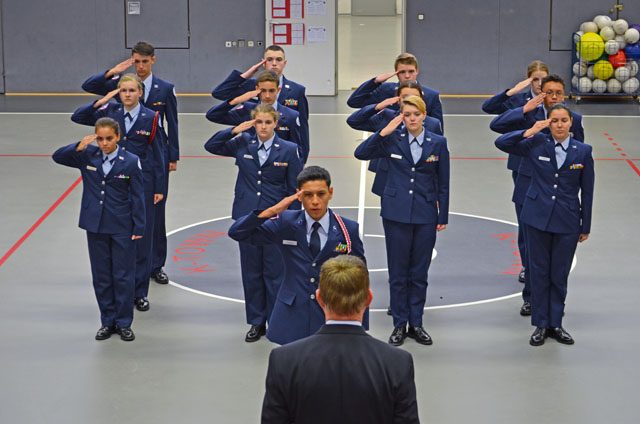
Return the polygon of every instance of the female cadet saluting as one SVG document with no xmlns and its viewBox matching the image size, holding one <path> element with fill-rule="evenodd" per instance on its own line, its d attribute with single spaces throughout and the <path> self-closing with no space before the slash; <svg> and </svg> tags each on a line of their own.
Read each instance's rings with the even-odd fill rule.
<svg viewBox="0 0 640 424">
<path fill-rule="evenodd" d="M 252 120 L 218 132 L 206 142 L 205 149 L 213 154 L 234 157 L 239 170 L 235 188 L 235 196 L 231 218 L 235 220 L 258 209 L 263 210 L 276 204 L 286 197 L 296 193 L 296 178 L 302 168 L 296 144 L 279 138 L 275 131 L 280 114 L 270 105 L 262 104 L 256 106 L 251 112 Z M 282 256 L 277 246 L 255 246 L 246 242 L 240 242 L 241 271 L 245 300 L 245 306 L 247 323 L 251 326 L 245 337 L 245 342 L 256 342 L 266 333 L 266 325 L 269 320 L 284 273 Z M 255 133 L 244 132 L 253 129 Z"/>
<path fill-rule="evenodd" d="M 120 78 L 117 90 L 112 91 L 101 99 L 78 108 L 71 117 L 72 121 L 84 125 L 94 125 L 100 117 L 109 117 L 117 121 L 121 128 L 125 129 L 120 146 L 140 158 L 143 173 L 144 183 L 146 221 L 145 228 L 145 237 L 136 242 L 136 287 L 133 301 L 139 311 L 147 311 L 150 306 L 148 299 L 149 283 L 151 269 L 154 216 L 154 205 L 162 200 L 164 191 L 164 164 L 160 135 L 161 130 L 157 128 L 159 121 L 157 113 L 141 105 L 139 100 L 142 95 L 142 82 L 135 74 L 126 74 Z M 118 93 L 122 103 L 109 102 Z"/>
<path fill-rule="evenodd" d="M 574 340 L 562 326 L 568 278 L 577 243 L 587 240 L 590 232 L 594 184 L 595 178 L 591 146 L 580 142 L 570 135 L 570 131 L 573 121 L 572 112 L 563 104 L 556 104 L 548 110 L 548 119 L 537 121 L 530 129 L 510 132 L 499 137 L 495 143 L 501 151 L 529 158 L 533 171 L 532 182 L 527 192 L 520 217 L 521 222 L 526 225 L 526 239 L 529 255 L 532 323 L 536 328 L 530 339 L 530 345 L 537 346 L 543 344 L 547 336 L 551 337 L 564 344 L 573 344 Z M 550 136 L 543 132 L 544 128 L 550 128 Z"/>
<path fill-rule="evenodd" d="M 370 137 L 357 147 L 355 153 L 356 158 L 363 160 L 379 158 L 389 158 L 389 171 L 381 202 L 381 214 L 384 226 L 390 285 L 390 300 L 394 325 L 394 329 L 389 339 L 391 345 L 401 345 L 408 335 L 421 344 L 432 344 L 432 339 L 424 329 L 422 320 L 428 282 L 427 277 L 437 231 L 445 230 L 448 220 L 449 186 L 449 154 L 445 138 L 424 130 L 423 123 L 426 116 L 426 105 L 420 97 L 410 96 L 401 100 L 400 113 L 384 128 Z M 398 129 L 402 122 L 406 127 Z"/>
</svg>

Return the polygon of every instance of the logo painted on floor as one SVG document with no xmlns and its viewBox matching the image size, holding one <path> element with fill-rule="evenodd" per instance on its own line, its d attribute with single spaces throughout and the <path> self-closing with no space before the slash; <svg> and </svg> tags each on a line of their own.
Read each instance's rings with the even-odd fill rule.
<svg viewBox="0 0 640 424">
<path fill-rule="evenodd" d="M 521 265 L 517 244 L 517 228 L 514 224 L 490 218 L 450 213 L 448 229 L 439 233 L 436 244 L 437 254 L 430 267 L 427 301 L 427 308 L 448 307 L 518 296 L 523 287 L 517 280 Z M 233 220 L 227 217 L 196 224 L 169 234 L 167 263 L 165 268 L 172 282 L 183 288 L 203 294 L 235 301 L 243 301 L 243 293 L 240 272 L 238 244 L 226 235 Z M 389 301 L 385 243 L 381 220 L 377 209 L 372 208 L 365 211 L 364 244 L 374 298 L 372 309 L 385 309 Z M 333 208 L 341 215 L 351 219 L 357 219 L 357 208 Z"/>
</svg>

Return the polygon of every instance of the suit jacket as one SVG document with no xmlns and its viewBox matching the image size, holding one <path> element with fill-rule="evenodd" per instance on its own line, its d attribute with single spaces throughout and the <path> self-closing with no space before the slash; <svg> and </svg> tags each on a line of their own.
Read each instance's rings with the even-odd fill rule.
<svg viewBox="0 0 640 424">
<path fill-rule="evenodd" d="M 361 85 L 352 93 L 347 102 L 348 105 L 353 108 L 361 108 L 367 105 L 376 104 L 388 98 L 396 96 L 396 94 L 399 83 L 385 82 L 381 84 L 376 83 L 374 77 Z M 422 85 L 422 89 L 427 109 L 428 115 L 437 119 L 441 122 L 442 128 L 444 128 L 442 105 L 441 104 L 438 92 L 426 86 Z"/>
<path fill-rule="evenodd" d="M 302 160 L 305 164 L 309 154 L 309 139 L 305 135 L 301 128 L 298 112 L 280 104 L 277 109 L 280 115 L 275 131 L 281 139 L 296 143 Z M 213 107 L 206 113 L 207 119 L 215 123 L 235 126 L 246 121 L 251 120 L 251 111 L 257 107 L 259 103 L 249 101 L 239 105 L 235 106 L 230 105 L 228 101 L 225 101 Z M 253 128 L 250 132 L 254 134 Z"/>
<path fill-rule="evenodd" d="M 255 211 L 237 220 L 229 229 L 229 236 L 235 240 L 257 245 L 271 244 L 280 249 L 284 260 L 286 272 L 284 280 L 278 292 L 266 336 L 275 343 L 284 344 L 303 338 L 315 333 L 324 322 L 324 313 L 315 299 L 315 293 L 319 279 L 319 272 L 323 263 L 330 258 L 346 253 L 347 241 L 333 213 L 329 208 L 330 218 L 330 228 L 326 244 L 317 257 L 313 257 L 308 245 L 305 214 L 303 210 L 297 211 L 287 210 L 276 218 L 267 220 L 258 218 L 259 211 Z M 343 218 L 352 246 L 352 254 L 364 259 L 364 248 L 358 233 L 358 224 L 348 219 Z M 368 314 L 365 314 L 364 326 L 368 329 Z"/>
<path fill-rule="evenodd" d="M 540 230 L 555 233 L 590 233 L 594 184 L 594 169 L 591 146 L 578 141 L 571 137 L 566 158 L 561 168 L 558 170 L 555 155 L 555 143 L 552 137 L 540 132 L 529 138 L 523 138 L 524 131 L 515 131 L 500 136 L 495 142 L 496 146 L 503 151 L 529 158 L 532 164 L 533 172 L 531 184 L 527 191 L 520 217 L 521 221 Z"/>
<path fill-rule="evenodd" d="M 83 125 L 94 126 L 97 120 L 102 117 L 109 117 L 117 121 L 123 134 L 118 146 L 134 154 L 140 158 L 145 182 L 145 188 L 155 193 L 166 193 L 164 176 L 166 172 L 164 168 L 164 155 L 161 144 L 162 137 L 159 127 L 153 140 L 149 140 L 152 130 L 155 112 L 141 105 L 137 120 L 125 135 L 125 113 L 123 104 L 115 102 L 110 102 L 97 109 L 93 107 L 94 101 L 77 109 L 71 117 L 72 121 Z"/>
<path fill-rule="evenodd" d="M 405 129 L 400 129 L 386 137 L 382 137 L 378 131 L 361 143 L 355 150 L 355 157 L 362 160 L 369 160 L 377 158 L 388 158 L 389 171 L 381 202 L 381 216 L 392 221 L 415 224 L 448 224 L 449 186 L 449 155 L 446 138 L 426 131 L 422 148 L 422 155 L 416 165 L 413 161 L 408 140 L 409 132 Z"/>
<path fill-rule="evenodd" d="M 261 167 L 257 153 L 259 145 L 256 136 L 245 133 L 234 136 L 231 128 L 216 132 L 205 144 L 205 149 L 211 153 L 235 158 L 239 171 L 235 187 L 235 194 L 232 213 L 232 218 L 236 219 L 257 209 L 262 210 L 274 205 L 287 196 L 294 194 L 297 186 L 296 177 L 302 169 L 302 164 L 298 156 L 297 147 L 294 143 L 280 139 L 276 134 L 274 139 L 266 162 Z"/>
<path fill-rule="evenodd" d="M 168 157 L 164 159 L 173 162 L 179 160 L 179 138 L 178 123 L 177 102 L 174 85 L 169 82 L 152 75 L 152 87 L 146 101 L 141 97 L 140 103 L 151 110 L 159 112 L 161 123 L 166 121 L 167 125 L 163 125 L 163 135 L 165 135 L 164 139 L 168 145 Z M 104 77 L 108 70 L 90 77 L 82 84 L 82 89 L 90 93 L 104 96 L 117 87 L 120 75 L 116 75 L 108 79 Z M 120 102 L 119 96 L 115 96 L 115 100 Z M 168 136 L 164 132 L 168 126 Z"/>
<path fill-rule="evenodd" d="M 262 411 L 262 424 L 287 424 L 291 423 L 318 424 L 334 423 L 347 424 L 414 424 L 419 422 L 414 375 L 413 361 L 410 353 L 391 346 L 368 335 L 362 327 L 347 325 L 332 324 L 322 326 L 314 336 L 271 350 L 266 380 L 266 390 Z"/>
<path fill-rule="evenodd" d="M 482 105 L 482 110 L 489 114 L 501 114 L 509 110 L 524 106 L 533 97 L 530 89 L 529 88 L 524 91 L 517 93 L 512 96 L 506 94 L 508 90 L 506 90 L 486 100 Z"/>
<path fill-rule="evenodd" d="M 80 169 L 83 182 L 82 206 L 80 214 L 79 227 L 93 233 L 144 235 L 145 221 L 145 213 L 143 179 L 138 157 L 120 147 L 115 160 L 109 173 L 105 177 L 102 167 L 102 151 L 97 147 L 89 144 L 83 152 L 76 152 L 77 142 L 57 149 L 53 156 L 53 160 L 57 163 L 67 166 Z"/>
</svg>

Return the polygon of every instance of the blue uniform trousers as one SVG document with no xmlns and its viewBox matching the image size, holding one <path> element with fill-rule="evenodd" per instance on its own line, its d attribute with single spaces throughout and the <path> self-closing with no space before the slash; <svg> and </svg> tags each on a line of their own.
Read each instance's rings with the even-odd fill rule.
<svg viewBox="0 0 640 424">
<path fill-rule="evenodd" d="M 242 280 L 244 293 L 246 317 L 248 325 L 263 325 L 269 321 L 279 289 L 284 278 L 284 265 L 282 256 L 276 245 L 255 246 L 245 242 L 239 242 Z"/>
<path fill-rule="evenodd" d="M 167 253 L 167 248 L 166 225 L 165 221 L 166 203 L 168 195 L 169 181 L 169 173 L 168 169 L 169 159 L 169 151 L 167 143 L 163 141 L 164 165 L 165 174 L 164 177 L 165 188 L 164 197 L 162 201 L 155 205 L 154 224 L 153 247 L 153 258 L 151 266 L 151 272 L 159 271 L 165 265 Z M 166 141 L 166 136 L 162 138 Z"/>
<path fill-rule="evenodd" d="M 561 327 L 567 291 L 567 282 L 579 236 L 579 233 L 554 233 L 543 231 L 528 225 L 526 231 L 530 270 L 529 275 L 531 282 L 532 325 L 544 328 L 552 328 Z"/>
<path fill-rule="evenodd" d="M 402 326 L 407 323 L 411 326 L 422 326 L 422 322 L 428 282 L 428 272 L 436 239 L 436 223 L 430 224 L 415 224 L 401 223 L 383 218 L 389 275 L 390 293 L 390 305 L 392 310 L 394 327 Z"/>
<path fill-rule="evenodd" d="M 135 245 L 130 234 L 107 234 L 87 232 L 88 247 L 92 273 L 93 285 L 101 316 L 101 326 L 125 328 L 131 327 L 133 319 L 135 275 Z"/>
<path fill-rule="evenodd" d="M 526 236 L 526 224 L 520 222 L 520 215 L 522 210 L 523 204 L 515 203 L 516 212 L 518 225 L 518 244 L 521 260 L 522 265 L 525 269 L 525 280 L 523 289 L 522 293 L 522 297 L 524 302 L 530 302 L 531 300 L 530 278 L 528 262 L 527 250 L 525 246 Z"/>
<path fill-rule="evenodd" d="M 136 251 L 135 276 L 135 297 L 136 299 L 148 296 L 149 288 L 149 281 L 153 257 L 153 250 L 155 207 L 153 201 L 154 195 L 153 180 L 144 172 L 145 221 L 144 237 L 135 241 Z"/>
</svg>

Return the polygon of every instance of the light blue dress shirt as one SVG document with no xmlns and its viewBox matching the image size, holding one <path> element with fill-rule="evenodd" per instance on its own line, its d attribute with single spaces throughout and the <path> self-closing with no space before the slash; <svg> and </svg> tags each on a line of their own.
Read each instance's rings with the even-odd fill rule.
<svg viewBox="0 0 640 424">
<path fill-rule="evenodd" d="M 318 229 L 318 233 L 320 240 L 320 249 L 322 250 L 326 243 L 328 236 L 328 232 L 330 224 L 330 214 L 328 209 L 324 216 L 319 220 L 320 226 Z M 306 227 L 307 231 L 306 236 L 308 244 L 310 241 L 311 233 L 313 230 L 312 226 L 315 221 L 305 210 Z"/>
<path fill-rule="evenodd" d="M 562 167 L 566 159 L 567 154 L 567 150 L 569 146 L 570 142 L 570 135 L 565 140 L 561 142 L 554 139 L 554 144 L 557 166 L 558 169 Z M 556 145 L 559 143 L 562 147 Z"/>
<path fill-rule="evenodd" d="M 150 75 L 143 81 L 142 80 L 144 87 L 143 100 L 146 104 L 149 94 L 152 88 L 152 74 L 148 74 Z"/>
<path fill-rule="evenodd" d="M 140 111 L 140 103 L 138 103 L 131 111 L 127 111 L 125 107 L 124 109 L 125 115 L 125 132 L 128 133 L 136 121 Z M 127 112 L 131 117 L 131 119 L 130 119 L 126 116 Z"/>
<path fill-rule="evenodd" d="M 117 156 L 118 152 L 118 148 L 117 148 L 107 156 L 106 157 L 103 153 L 102 156 L 103 163 L 102 164 L 102 168 L 104 175 L 108 175 L 113 166 L 113 164 Z"/>
<path fill-rule="evenodd" d="M 425 133 L 424 130 L 416 137 L 410 134 L 407 129 L 409 145 L 411 152 L 414 164 L 417 164 L 422 154 L 422 146 L 424 141 L 424 137 Z M 417 140 L 417 144 L 413 142 L 414 139 Z"/>
<path fill-rule="evenodd" d="M 273 141 L 275 137 L 275 133 L 271 138 L 264 142 L 260 142 L 259 138 L 258 140 L 259 144 L 257 155 L 258 153 L 259 162 L 261 166 L 267 161 Z"/>
</svg>

